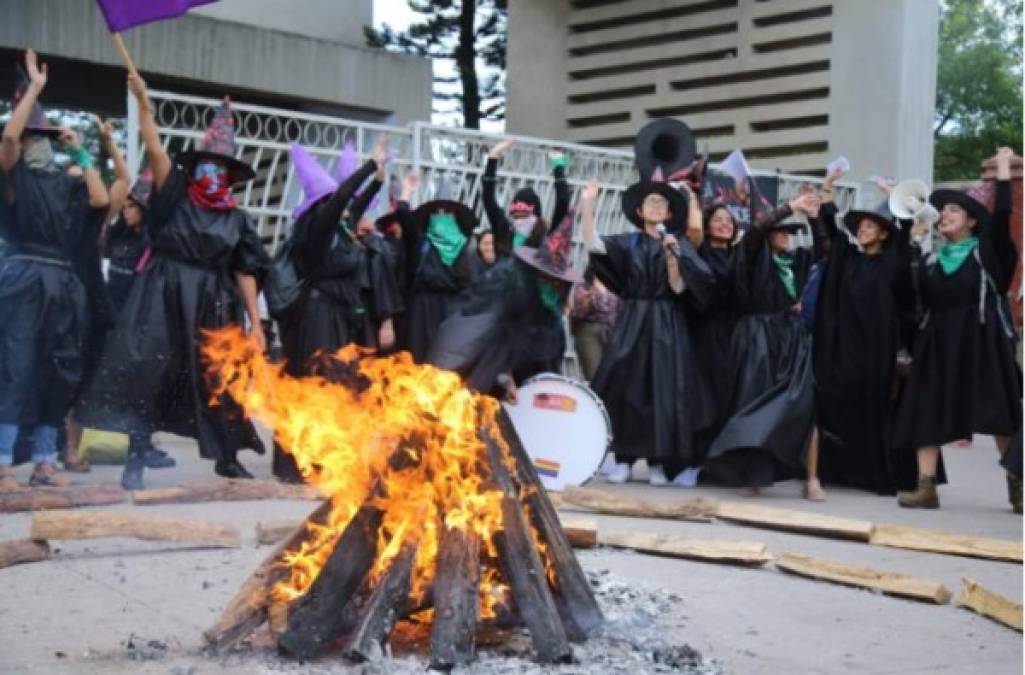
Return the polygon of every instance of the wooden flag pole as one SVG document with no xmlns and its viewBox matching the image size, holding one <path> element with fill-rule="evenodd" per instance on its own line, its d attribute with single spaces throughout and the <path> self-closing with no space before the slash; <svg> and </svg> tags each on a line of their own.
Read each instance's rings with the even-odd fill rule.
<svg viewBox="0 0 1025 675">
<path fill-rule="evenodd" d="M 130 73 L 138 76 L 138 72 L 129 52 L 120 33 L 115 32 L 111 34 L 114 44 L 118 51 L 125 66 Z"/>
</svg>

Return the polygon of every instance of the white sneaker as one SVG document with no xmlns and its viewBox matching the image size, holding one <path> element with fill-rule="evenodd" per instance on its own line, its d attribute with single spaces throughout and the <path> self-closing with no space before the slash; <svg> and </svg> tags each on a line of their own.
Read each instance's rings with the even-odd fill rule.
<svg viewBox="0 0 1025 675">
<path fill-rule="evenodd" d="M 668 485 L 669 483 L 662 466 L 649 466 L 649 485 L 659 487 Z"/>
<path fill-rule="evenodd" d="M 631 464 L 627 463 L 616 463 L 606 476 L 607 480 L 611 483 L 620 484 L 625 483 L 631 478 Z"/>
<path fill-rule="evenodd" d="M 616 462 L 614 454 L 608 453 L 605 458 L 602 465 L 599 470 L 600 475 L 607 476 L 613 471 L 617 463 Z"/>
<path fill-rule="evenodd" d="M 672 485 L 676 487 L 691 488 L 696 487 L 701 471 L 701 467 L 688 467 L 677 475 L 672 482 Z"/>
</svg>

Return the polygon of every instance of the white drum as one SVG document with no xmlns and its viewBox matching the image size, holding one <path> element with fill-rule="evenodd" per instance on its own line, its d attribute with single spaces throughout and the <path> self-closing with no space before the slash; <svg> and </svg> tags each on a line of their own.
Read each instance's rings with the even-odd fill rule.
<svg viewBox="0 0 1025 675">
<path fill-rule="evenodd" d="M 542 373 L 531 378 L 518 388 L 517 404 L 503 403 L 528 454 L 545 488 L 551 490 L 560 490 L 567 485 L 580 486 L 596 475 L 611 442 L 611 427 L 608 415 L 600 398 L 584 383 L 552 373 Z"/>
</svg>

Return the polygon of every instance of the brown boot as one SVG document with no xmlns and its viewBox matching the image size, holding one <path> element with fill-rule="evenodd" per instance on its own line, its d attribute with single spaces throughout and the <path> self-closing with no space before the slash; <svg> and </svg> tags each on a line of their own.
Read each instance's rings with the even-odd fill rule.
<svg viewBox="0 0 1025 675">
<path fill-rule="evenodd" d="M 937 509 L 940 505 L 936 487 L 935 478 L 930 476 L 920 476 L 917 489 L 909 492 L 898 492 L 898 504 L 903 507 L 912 508 L 922 508 Z"/>
<path fill-rule="evenodd" d="M 1023 511 L 1023 483 L 1022 478 L 1015 476 L 1008 472 L 1006 476 L 1008 491 L 1008 498 L 1014 512 L 1021 515 Z"/>
</svg>

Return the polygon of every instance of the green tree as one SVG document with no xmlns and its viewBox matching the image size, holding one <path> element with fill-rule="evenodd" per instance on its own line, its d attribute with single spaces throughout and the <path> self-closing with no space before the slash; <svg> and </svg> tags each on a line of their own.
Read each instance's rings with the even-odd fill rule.
<svg viewBox="0 0 1025 675">
<path fill-rule="evenodd" d="M 456 76 L 435 76 L 433 89 L 434 113 L 461 112 L 465 128 L 479 129 L 481 120 L 502 120 L 505 112 L 505 92 L 504 79 L 505 67 L 507 0 L 433 0 L 407 0 L 409 7 L 424 18 L 404 31 L 396 31 L 386 24 L 379 30 L 368 26 L 364 29 L 368 45 L 393 51 L 414 54 L 455 64 Z M 482 82 L 477 67 L 482 65 L 485 75 Z"/>
<path fill-rule="evenodd" d="M 979 176 L 981 161 L 992 155 L 998 146 L 1007 145 L 1022 153 L 1022 0 L 943 0 L 940 24 L 936 107 L 934 128 L 935 148 L 935 180 L 963 179 Z"/>
</svg>

